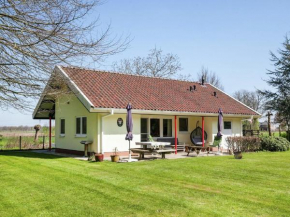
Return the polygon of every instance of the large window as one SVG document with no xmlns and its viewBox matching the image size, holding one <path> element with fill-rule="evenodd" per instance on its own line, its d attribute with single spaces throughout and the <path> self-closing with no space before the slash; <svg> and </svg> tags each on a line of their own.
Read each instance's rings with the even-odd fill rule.
<svg viewBox="0 0 290 217">
<path fill-rule="evenodd" d="M 188 118 L 179 118 L 179 131 L 182 132 L 188 132 Z"/>
<path fill-rule="evenodd" d="M 163 137 L 172 137 L 172 119 L 163 119 Z"/>
<path fill-rule="evenodd" d="M 61 119 L 60 122 L 60 135 L 64 136 L 65 134 L 65 119 Z"/>
<path fill-rule="evenodd" d="M 150 135 L 153 137 L 160 137 L 160 119 L 151 119 L 150 122 Z"/>
<path fill-rule="evenodd" d="M 87 133 L 87 118 L 85 117 L 77 117 L 76 120 L 76 135 L 79 136 L 85 136 Z"/>
</svg>

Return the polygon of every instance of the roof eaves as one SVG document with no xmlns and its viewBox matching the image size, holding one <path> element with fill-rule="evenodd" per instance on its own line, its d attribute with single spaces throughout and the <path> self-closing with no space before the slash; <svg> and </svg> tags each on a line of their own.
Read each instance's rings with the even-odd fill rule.
<svg viewBox="0 0 290 217">
<path fill-rule="evenodd" d="M 93 103 L 87 98 L 87 97 L 80 89 L 76 84 L 67 74 L 64 69 L 60 66 L 56 66 L 61 73 L 67 78 L 69 88 L 70 88 L 83 104 L 89 112 L 90 110 L 90 109 L 94 107 Z"/>
</svg>

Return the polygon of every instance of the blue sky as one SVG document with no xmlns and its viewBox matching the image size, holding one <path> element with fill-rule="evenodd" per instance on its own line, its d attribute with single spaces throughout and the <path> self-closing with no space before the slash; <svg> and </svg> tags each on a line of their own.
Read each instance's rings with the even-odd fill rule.
<svg viewBox="0 0 290 217">
<path fill-rule="evenodd" d="M 280 48 L 286 34 L 290 32 L 289 22 L 290 18 L 290 1 L 257 1 L 223 1 L 219 0 L 205 1 L 169 0 L 165 1 L 141 0 L 136 1 L 124 0 L 107 0 L 103 5 L 99 6 L 95 12 L 91 14 L 91 18 L 99 14 L 101 23 L 100 27 L 104 27 L 111 22 L 111 35 L 130 35 L 132 42 L 127 50 L 109 58 L 98 67 L 102 69 L 109 69 L 112 62 L 125 58 L 131 58 L 135 56 L 146 56 L 149 50 L 155 47 L 160 48 L 166 53 L 172 53 L 178 55 L 183 69 L 180 73 L 191 74 L 194 78 L 203 66 L 218 74 L 221 79 L 226 92 L 230 94 L 241 89 L 253 90 L 267 88 L 266 83 L 262 80 L 267 78 L 267 69 L 272 69 L 269 52 Z M 47 121 L 33 121 L 30 113 L 23 114 L 11 110 L 9 111 L 1 111 L 0 125 L 24 125 L 45 124 Z"/>
</svg>

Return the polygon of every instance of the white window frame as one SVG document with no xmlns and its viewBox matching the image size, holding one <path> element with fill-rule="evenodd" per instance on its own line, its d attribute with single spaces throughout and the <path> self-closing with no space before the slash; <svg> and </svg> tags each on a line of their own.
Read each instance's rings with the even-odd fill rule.
<svg viewBox="0 0 290 217">
<path fill-rule="evenodd" d="M 170 117 L 142 117 L 140 118 L 148 119 L 148 135 L 151 135 L 151 120 L 154 119 L 158 119 L 159 121 L 159 123 L 160 127 L 159 125 L 160 136 L 158 137 L 153 137 L 154 139 L 157 138 L 174 138 L 174 118 Z M 172 120 L 172 137 L 164 137 L 163 126 L 163 121 L 164 119 L 168 120 Z"/>
<path fill-rule="evenodd" d="M 224 122 L 228 122 L 232 123 L 231 124 L 231 129 L 225 129 L 224 127 L 224 123 L 223 124 L 223 131 L 222 131 L 224 135 L 231 136 L 229 135 L 233 135 L 233 121 L 229 120 L 224 120 Z"/>
<path fill-rule="evenodd" d="M 80 135 L 79 133 L 78 135 L 76 131 L 75 138 L 76 137 L 86 137 L 87 135 L 87 131 L 86 134 L 83 134 L 83 125 L 82 127 L 83 123 L 83 118 L 87 118 L 86 119 L 88 122 L 88 118 L 85 116 L 79 116 L 75 118 L 75 132 L 76 130 L 77 132 L 77 119 L 80 118 Z M 87 126 L 86 125 L 86 130 L 88 130 Z M 87 122 L 86 123 L 87 125 Z"/>
<path fill-rule="evenodd" d="M 233 124 L 232 121 L 225 120 L 223 124 L 224 124 L 225 127 L 225 124 L 224 124 L 225 122 L 228 122 L 231 123 L 231 128 L 230 129 L 226 129 L 224 128 L 224 130 L 232 130 L 232 124 Z"/>
<path fill-rule="evenodd" d="M 60 133 L 60 137 L 65 137 L 65 132 L 63 133 L 62 134 L 61 129 L 62 125 L 61 124 L 62 124 L 62 120 L 64 120 L 64 131 L 66 131 L 65 126 L 65 121 L 66 123 L 65 118 L 60 118 Z"/>
</svg>

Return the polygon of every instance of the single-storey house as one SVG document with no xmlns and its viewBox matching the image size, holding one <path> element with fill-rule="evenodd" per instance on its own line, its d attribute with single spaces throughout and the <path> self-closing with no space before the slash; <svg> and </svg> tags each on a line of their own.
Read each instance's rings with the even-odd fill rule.
<svg viewBox="0 0 290 217">
<path fill-rule="evenodd" d="M 178 137 L 179 141 L 191 145 L 190 134 L 198 126 L 204 125 L 204 131 L 209 135 L 205 142 L 209 144 L 213 143 L 214 137 L 217 133 L 217 123 L 218 109 L 222 108 L 224 119 L 223 140 L 222 144 L 226 149 L 226 144 L 224 140 L 225 136 L 242 136 L 242 119 L 259 118 L 260 114 L 219 89 L 210 84 L 170 79 L 149 77 L 71 67 L 56 66 L 48 83 L 33 113 L 33 119 L 55 119 L 55 140 L 56 152 L 65 152 L 79 154 L 83 154 L 83 146 L 79 143 L 84 140 L 92 141 L 91 150 L 96 153 L 111 153 L 116 146 L 121 152 L 128 152 L 128 143 L 125 139 L 126 131 L 126 106 L 130 101 L 132 105 L 133 129 L 133 141 L 130 146 L 134 148 L 135 142 L 146 141 L 150 134 L 154 139 L 161 137 Z M 65 93 L 61 92 L 62 89 L 66 89 Z"/>
</svg>

